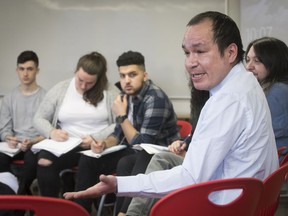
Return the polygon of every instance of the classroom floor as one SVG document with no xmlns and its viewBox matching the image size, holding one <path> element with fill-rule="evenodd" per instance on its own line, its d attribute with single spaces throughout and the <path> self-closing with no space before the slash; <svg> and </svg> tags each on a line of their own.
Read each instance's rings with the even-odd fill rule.
<svg viewBox="0 0 288 216">
<path fill-rule="evenodd" d="M 288 214 L 288 182 L 286 182 L 283 186 L 281 192 L 279 203 L 279 205 L 276 213 L 275 216 L 287 216 Z"/>
<path fill-rule="evenodd" d="M 276 216 L 287 216 L 288 214 L 288 195 L 284 195 L 286 196 L 280 198 L 279 206 L 275 215 Z"/>
</svg>

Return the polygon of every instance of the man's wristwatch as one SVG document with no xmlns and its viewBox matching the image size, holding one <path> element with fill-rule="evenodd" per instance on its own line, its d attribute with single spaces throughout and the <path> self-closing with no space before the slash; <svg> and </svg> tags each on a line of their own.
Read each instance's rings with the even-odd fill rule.
<svg viewBox="0 0 288 216">
<path fill-rule="evenodd" d="M 123 123 L 124 121 L 128 116 L 126 115 L 122 115 L 124 116 L 117 116 L 116 119 L 116 123 L 119 124 Z"/>
</svg>

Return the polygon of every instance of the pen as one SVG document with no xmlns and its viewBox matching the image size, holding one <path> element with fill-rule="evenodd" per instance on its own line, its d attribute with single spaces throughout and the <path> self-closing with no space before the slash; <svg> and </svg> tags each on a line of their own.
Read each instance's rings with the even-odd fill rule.
<svg viewBox="0 0 288 216">
<path fill-rule="evenodd" d="M 96 145 L 97 143 L 97 142 L 93 136 L 91 134 L 90 136 L 95 143 Z"/>
<path fill-rule="evenodd" d="M 189 136 L 186 136 L 184 140 L 183 140 L 181 144 L 182 144 L 186 143 L 186 145 L 189 138 L 190 138 L 191 134 L 187 135 Z"/>
<path fill-rule="evenodd" d="M 191 135 L 190 133 L 188 136 L 186 136 L 184 140 L 180 142 L 180 146 L 177 147 L 177 151 L 178 153 L 182 151 L 182 149 L 181 148 L 184 143 L 189 144 L 187 142 Z"/>
<path fill-rule="evenodd" d="M 91 144 L 91 147 L 90 147 L 93 153 L 100 154 L 107 148 L 106 142 L 104 141 L 103 140 L 101 146 L 95 147 L 94 145 L 94 148 Z M 96 143 L 100 143 L 91 135 L 90 136 L 95 143 L 96 145 L 100 145 Z"/>
<path fill-rule="evenodd" d="M 61 126 L 59 121 L 57 121 L 56 124 L 56 129 L 61 129 Z"/>
<path fill-rule="evenodd" d="M 181 142 L 180 143 L 179 149 L 178 147 L 177 149 L 180 153 L 182 145 L 185 143 L 187 144 L 188 139 L 190 138 L 191 134 L 189 134 L 189 135 L 185 137 L 185 139 Z"/>
</svg>

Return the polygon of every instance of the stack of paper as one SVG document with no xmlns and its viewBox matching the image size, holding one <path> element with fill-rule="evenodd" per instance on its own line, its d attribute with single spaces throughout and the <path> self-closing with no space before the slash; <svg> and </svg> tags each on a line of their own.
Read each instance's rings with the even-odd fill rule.
<svg viewBox="0 0 288 216">
<path fill-rule="evenodd" d="M 12 157 L 21 151 L 20 146 L 20 144 L 18 144 L 17 148 L 10 148 L 8 143 L 6 142 L 0 142 L 0 152 L 1 152 L 11 157 Z"/>
<path fill-rule="evenodd" d="M 152 154 L 158 153 L 166 151 L 169 151 L 168 147 L 164 146 L 157 145 L 153 144 L 143 143 L 141 144 L 139 144 L 133 145 L 133 148 L 139 150 L 145 150 L 147 153 Z"/>
<path fill-rule="evenodd" d="M 90 157 L 99 158 L 104 155 L 109 154 L 114 152 L 119 151 L 127 147 L 126 145 L 115 145 L 117 146 L 113 146 L 104 150 L 103 152 L 99 153 L 95 153 L 91 150 L 87 150 L 79 152 L 85 155 Z"/>
<path fill-rule="evenodd" d="M 35 153 L 39 152 L 41 150 L 46 150 L 52 153 L 58 157 L 64 154 L 73 149 L 77 146 L 82 142 L 82 140 L 81 138 L 69 137 L 70 138 L 66 141 L 62 142 L 55 141 L 51 139 L 45 139 L 32 146 L 31 150 Z"/>
</svg>

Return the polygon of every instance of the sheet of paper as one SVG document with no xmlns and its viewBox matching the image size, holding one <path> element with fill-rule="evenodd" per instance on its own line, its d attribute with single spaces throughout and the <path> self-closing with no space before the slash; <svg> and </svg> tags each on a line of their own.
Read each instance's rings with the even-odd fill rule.
<svg viewBox="0 0 288 216">
<path fill-rule="evenodd" d="M 139 150 L 140 150 L 144 149 L 147 153 L 152 154 L 158 153 L 166 151 L 169 151 L 168 147 L 164 146 L 157 145 L 153 144 L 146 143 L 143 143 L 139 144 L 133 145 L 133 148 Z"/>
<path fill-rule="evenodd" d="M 93 150 L 87 150 L 79 152 L 85 155 L 90 157 L 99 158 L 104 155 L 109 154 L 114 152 L 119 151 L 125 148 L 127 148 L 127 146 L 125 145 L 117 145 L 106 149 L 101 153 L 95 153 L 91 151 Z"/>
<path fill-rule="evenodd" d="M 11 157 L 12 157 L 21 151 L 20 146 L 20 144 L 18 144 L 17 148 L 14 149 L 9 147 L 8 143 L 6 142 L 0 142 L 0 152 L 1 152 Z"/>
<path fill-rule="evenodd" d="M 62 142 L 58 142 L 51 139 L 45 139 L 36 144 L 32 146 L 31 150 L 35 153 L 39 152 L 41 150 L 46 150 L 50 152 L 59 157 L 60 156 L 63 154 L 64 154 L 71 150 L 77 146 L 82 142 L 82 138 L 70 137 L 69 138 L 67 141 Z"/>
</svg>

